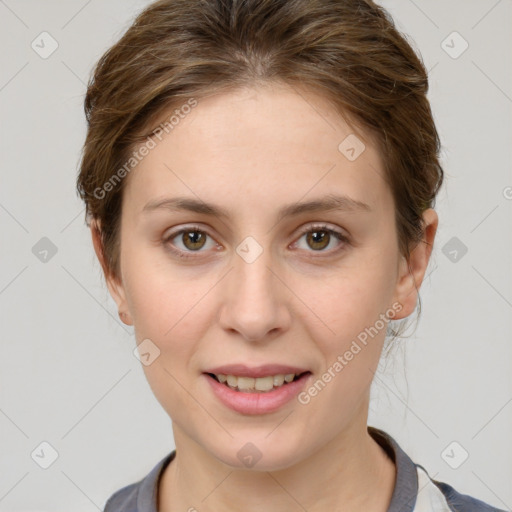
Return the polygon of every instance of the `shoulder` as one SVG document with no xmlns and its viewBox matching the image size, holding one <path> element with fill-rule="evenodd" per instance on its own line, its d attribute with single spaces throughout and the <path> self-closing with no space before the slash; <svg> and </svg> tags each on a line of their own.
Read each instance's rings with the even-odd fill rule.
<svg viewBox="0 0 512 512">
<path fill-rule="evenodd" d="M 177 451 L 174 450 L 157 463 L 149 473 L 144 478 L 137 482 L 126 486 L 115 492 L 106 502 L 103 512 L 157 512 L 157 497 L 160 478 L 164 470 L 173 459 Z"/>
<path fill-rule="evenodd" d="M 465 512 L 506 512 L 502 509 L 498 509 L 474 497 L 464 494 L 462 494 L 457 491 L 451 486 L 445 483 L 433 480 L 430 481 L 437 487 L 444 498 L 445 499 L 450 511 Z"/>
<path fill-rule="evenodd" d="M 410 457 L 405 453 L 394 439 L 387 433 L 374 427 L 369 427 L 368 432 L 382 447 L 395 463 L 397 473 L 395 486 L 388 512 L 422 512 L 426 511 L 445 512 L 506 512 L 502 509 L 496 508 L 474 497 L 460 493 L 448 484 L 434 480 L 422 466 L 412 461 Z"/>
<path fill-rule="evenodd" d="M 115 492 L 107 501 L 103 512 L 138 512 L 137 505 L 137 499 L 138 489 L 140 485 L 140 481 L 122 488 Z"/>
</svg>

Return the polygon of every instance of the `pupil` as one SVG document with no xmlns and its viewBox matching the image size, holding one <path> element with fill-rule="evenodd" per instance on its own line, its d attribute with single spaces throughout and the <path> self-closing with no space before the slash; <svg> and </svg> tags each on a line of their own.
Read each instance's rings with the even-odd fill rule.
<svg viewBox="0 0 512 512">
<path fill-rule="evenodd" d="M 308 236 L 308 243 L 312 241 L 311 247 L 316 250 L 324 248 L 328 245 L 330 239 L 330 235 L 324 231 L 312 231 Z"/>
<path fill-rule="evenodd" d="M 188 242 L 190 242 L 193 246 L 188 248 L 196 249 L 201 248 L 204 244 L 204 239 L 203 234 L 197 231 L 192 231 L 194 232 L 189 232 L 185 233 L 185 237 L 187 243 Z M 186 242 L 187 247 L 189 247 L 188 246 Z"/>
</svg>

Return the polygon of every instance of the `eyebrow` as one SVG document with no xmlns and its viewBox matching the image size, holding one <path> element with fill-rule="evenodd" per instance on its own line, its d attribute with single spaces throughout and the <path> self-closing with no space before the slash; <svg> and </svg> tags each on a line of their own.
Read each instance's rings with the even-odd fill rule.
<svg viewBox="0 0 512 512">
<path fill-rule="evenodd" d="M 342 195 L 329 194 L 329 195 L 313 200 L 306 202 L 293 203 L 285 206 L 278 211 L 278 222 L 287 217 L 295 216 L 304 213 L 338 210 L 348 212 L 372 212 L 371 207 L 367 204 L 361 201 Z M 166 198 L 149 201 L 143 208 L 143 213 L 151 212 L 162 209 L 172 211 L 179 211 L 183 210 L 228 219 L 230 216 L 228 210 L 213 204 L 209 204 L 194 198 L 184 196 L 182 197 Z"/>
</svg>

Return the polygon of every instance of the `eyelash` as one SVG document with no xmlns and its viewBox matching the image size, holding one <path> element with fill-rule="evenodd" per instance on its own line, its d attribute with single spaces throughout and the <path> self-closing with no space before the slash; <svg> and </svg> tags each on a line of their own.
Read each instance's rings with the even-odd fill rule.
<svg viewBox="0 0 512 512">
<path fill-rule="evenodd" d="M 328 251 L 322 250 L 316 251 L 312 250 L 307 252 L 327 253 L 329 256 L 344 249 L 344 245 L 350 243 L 349 238 L 339 231 L 331 228 L 325 224 L 316 224 L 308 226 L 305 230 L 301 231 L 297 240 L 300 240 L 305 235 L 317 231 L 324 232 L 334 236 L 342 245 L 336 249 Z M 197 232 L 208 236 L 213 239 L 208 233 L 199 227 L 194 225 L 181 229 L 168 235 L 163 239 L 163 243 L 168 249 L 170 251 L 181 259 L 195 258 L 194 253 L 200 253 L 205 251 L 200 250 L 196 251 L 184 251 L 173 248 L 170 241 L 184 233 L 193 232 Z"/>
</svg>

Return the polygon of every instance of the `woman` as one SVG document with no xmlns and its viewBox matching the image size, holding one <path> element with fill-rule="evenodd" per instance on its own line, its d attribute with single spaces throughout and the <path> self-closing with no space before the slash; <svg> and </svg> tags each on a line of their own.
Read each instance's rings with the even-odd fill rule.
<svg viewBox="0 0 512 512">
<path fill-rule="evenodd" d="M 439 222 L 433 205 L 444 176 L 438 157 L 440 144 L 426 95 L 429 84 L 424 66 L 381 7 L 364 0 L 163 0 L 150 5 L 99 62 L 87 92 L 85 107 L 89 125 L 77 187 L 85 202 L 95 249 L 122 321 L 134 327 L 141 362 L 155 396 L 172 419 L 176 450 L 161 460 L 145 478 L 116 492 L 107 502 L 106 512 L 139 512 L 267 510 L 349 511 L 491 511 L 496 509 L 430 478 L 426 471 L 410 459 L 387 433 L 367 425 L 370 388 L 387 334 L 400 334 L 391 326 L 414 313 Z"/>
</svg>

